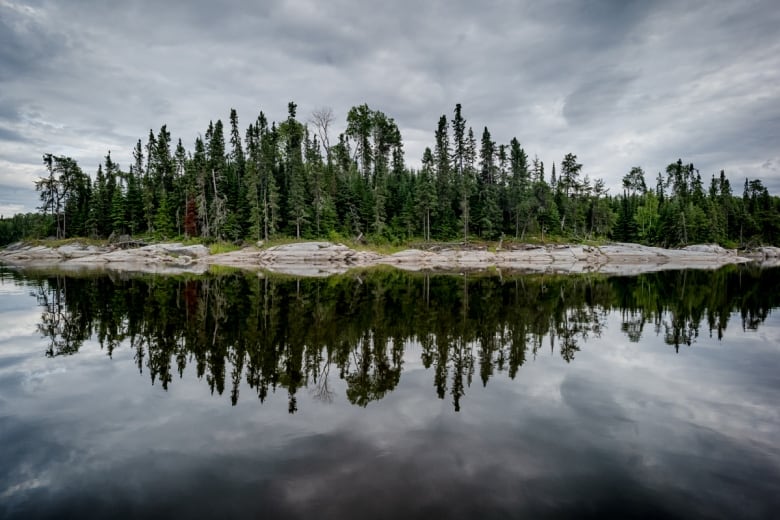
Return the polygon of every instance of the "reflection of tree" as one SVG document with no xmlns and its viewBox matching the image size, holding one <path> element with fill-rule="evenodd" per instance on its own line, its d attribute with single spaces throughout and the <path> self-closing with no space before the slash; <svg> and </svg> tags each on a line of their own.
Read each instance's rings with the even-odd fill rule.
<svg viewBox="0 0 780 520">
<path fill-rule="evenodd" d="M 627 335 L 630 341 L 636 343 L 641 339 L 645 323 L 645 318 L 643 314 L 637 311 L 625 310 L 621 310 L 621 316 L 622 320 L 621 325 L 621 331 Z"/>
<path fill-rule="evenodd" d="M 400 379 L 401 369 L 401 356 L 395 350 L 388 356 L 386 338 L 373 335 L 367 331 L 359 342 L 358 347 L 352 350 L 353 363 L 345 377 L 348 385 L 347 390 L 347 397 L 351 403 L 365 407 L 370 401 L 381 399 L 386 393 L 394 389 Z"/>
<path fill-rule="evenodd" d="M 741 312 L 743 330 L 754 329 L 766 319 L 771 308 L 777 305 L 777 290 L 780 286 L 779 269 L 761 270 L 756 267 L 731 266 L 715 271 L 673 271 L 648 274 L 633 278 L 618 278 L 611 280 L 617 295 L 617 302 L 612 306 L 621 308 L 622 323 L 621 328 L 632 341 L 639 341 L 645 324 L 652 323 L 657 334 L 662 335 L 664 341 L 678 351 L 681 345 L 692 346 L 699 335 L 702 324 L 706 324 L 710 334 L 715 334 L 721 339 L 733 311 Z"/>
<path fill-rule="evenodd" d="M 298 390 L 308 387 L 316 398 L 327 402 L 335 398 L 331 377 L 345 381 L 347 400 L 362 407 L 392 391 L 400 381 L 404 352 L 408 343 L 419 343 L 422 365 L 431 370 L 435 393 L 443 400 L 449 394 L 457 411 L 476 373 L 484 386 L 501 371 L 515 378 L 528 357 L 547 343 L 570 363 L 589 338 L 601 335 L 609 310 L 620 310 L 621 328 L 631 341 L 639 341 L 647 323 L 671 346 L 692 345 L 703 327 L 721 337 L 733 312 L 739 312 L 743 328 L 757 328 L 780 299 L 780 271 L 732 267 L 714 272 L 665 272 L 630 278 L 538 275 L 512 278 L 483 276 L 410 275 L 388 269 L 325 279 L 293 279 L 242 274 L 202 277 L 52 277 L 32 281 L 42 312 L 38 329 L 49 342 L 45 353 L 52 356 L 77 353 L 84 341 L 92 337 L 109 355 L 122 345 L 132 347 L 138 368 L 165 389 L 189 367 L 217 394 L 229 393 L 232 404 L 237 403 L 243 383 L 255 391 L 261 401 L 278 389 L 286 389 L 289 412 L 296 412 Z"/>
<path fill-rule="evenodd" d="M 54 284 L 40 284 L 35 293 L 38 303 L 43 309 L 41 316 L 41 321 L 38 325 L 38 332 L 50 340 L 46 352 L 47 357 L 75 354 L 83 343 L 83 334 L 80 333 L 82 325 L 78 308 L 72 308 L 65 305 L 68 285 L 67 279 L 61 277 L 56 279 Z"/>
</svg>

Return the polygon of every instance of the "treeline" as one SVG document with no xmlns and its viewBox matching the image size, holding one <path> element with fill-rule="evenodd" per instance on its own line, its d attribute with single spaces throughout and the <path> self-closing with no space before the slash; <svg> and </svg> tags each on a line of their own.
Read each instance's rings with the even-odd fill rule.
<svg viewBox="0 0 780 520">
<path fill-rule="evenodd" d="M 19 241 L 26 238 L 46 236 L 47 231 L 50 226 L 51 220 L 46 216 L 40 213 L 28 213 L 24 214 L 17 214 L 12 217 L 8 218 L 0 216 L 0 246 Z"/>
<path fill-rule="evenodd" d="M 591 338 L 599 336 L 607 325 L 609 312 L 619 312 L 621 329 L 632 342 L 650 334 L 676 350 L 694 345 L 701 334 L 721 338 L 728 326 L 756 331 L 780 301 L 780 270 L 733 266 L 716 271 L 671 271 L 628 277 L 534 275 L 514 278 L 409 274 L 394 270 L 374 270 L 357 275 L 298 279 L 239 273 L 216 277 L 69 277 L 50 275 L 35 278 L 12 271 L 7 274 L 30 285 L 41 306 L 40 335 L 47 340 L 46 356 L 75 355 L 91 337 L 110 355 L 116 349 L 133 348 L 138 369 L 166 388 L 189 367 L 217 393 L 229 392 L 234 405 L 244 382 L 263 400 L 277 390 L 287 389 L 290 411 L 297 409 L 296 392 L 307 387 L 327 399 L 334 379 L 345 380 L 348 401 L 363 406 L 388 394 L 399 384 L 406 348 L 419 349 L 420 361 L 430 372 L 438 398 L 450 396 L 456 411 L 467 389 L 477 381 L 484 386 L 501 373 L 514 379 L 525 363 L 549 349 L 571 363 Z"/>
<path fill-rule="evenodd" d="M 210 123 L 189 152 L 179 139 L 175 144 L 166 125 L 134 145 L 132 164 L 124 171 L 108 153 L 92 179 L 70 157 L 44 155 L 45 176 L 37 181 L 44 227 L 38 233 L 60 237 L 81 236 L 107 237 L 112 234 L 150 234 L 162 237 L 186 236 L 228 240 L 260 240 L 282 235 L 307 238 L 362 235 L 375 241 L 402 241 L 415 237 L 427 240 L 526 238 L 544 239 L 553 236 L 576 240 L 602 238 L 666 246 L 713 241 L 724 245 L 777 244 L 780 239 L 780 198 L 771 196 L 760 180 L 746 180 L 742 196 L 735 196 L 724 172 L 712 177 L 707 189 L 698 169 L 678 159 L 657 176 L 655 187 L 648 187 L 643 169 L 637 166 L 624 176 L 622 193 L 610 195 L 602 179 L 590 179 L 572 152 L 546 170 L 544 162 L 527 154 L 516 137 L 507 144 L 496 143 L 485 126 L 479 138 L 456 104 L 451 120 L 442 114 L 434 131 L 433 146 L 425 149 L 419 171 L 406 167 L 401 133 L 393 118 L 364 104 L 348 110 L 345 131 L 331 141 L 330 131 L 335 119 L 330 109 L 314 111 L 306 125 L 298 119 L 296 103 L 289 103 L 287 119 L 279 123 L 269 122 L 263 112 L 242 132 L 236 111 L 231 109 L 228 128 L 219 120 Z"/>
</svg>

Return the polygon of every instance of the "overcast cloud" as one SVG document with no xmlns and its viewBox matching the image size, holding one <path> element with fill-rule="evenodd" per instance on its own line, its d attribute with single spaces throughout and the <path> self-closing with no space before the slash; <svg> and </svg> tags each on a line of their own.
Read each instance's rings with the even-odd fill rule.
<svg viewBox="0 0 780 520">
<path fill-rule="evenodd" d="M 418 166 L 424 147 L 430 145 L 439 115 L 451 116 L 455 103 L 462 103 L 465 116 L 479 137 L 485 125 L 500 144 L 516 136 L 530 156 L 538 155 L 548 167 L 569 152 L 576 153 L 590 178 L 603 177 L 614 194 L 623 175 L 635 164 L 644 167 L 651 185 L 657 172 L 678 158 L 696 164 L 705 180 L 724 168 L 739 192 L 745 177 L 761 178 L 774 194 L 780 194 L 780 11 L 775 0 L 734 2 L 612 1 L 485 2 L 400 0 L 393 2 L 302 1 L 166 2 L 73 2 L 0 0 L 0 213 L 31 211 L 38 204 L 33 182 L 43 171 L 41 155 L 48 152 L 72 156 L 91 176 L 107 151 L 126 169 L 135 141 L 164 124 L 189 149 L 211 120 L 227 120 L 230 108 L 236 108 L 242 129 L 263 110 L 272 121 L 284 119 L 288 101 L 295 100 L 302 121 L 317 107 L 333 107 L 340 131 L 349 107 L 364 103 L 395 118 L 404 135 L 407 163 Z"/>
</svg>

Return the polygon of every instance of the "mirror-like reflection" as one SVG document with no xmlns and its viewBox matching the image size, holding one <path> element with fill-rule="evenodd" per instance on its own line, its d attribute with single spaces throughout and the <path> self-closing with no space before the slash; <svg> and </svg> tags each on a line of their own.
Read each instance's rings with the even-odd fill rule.
<svg viewBox="0 0 780 520">
<path fill-rule="evenodd" d="M 0 269 L 0 518 L 512 518 L 774 518 L 780 504 L 780 452 L 777 448 L 780 393 L 780 270 L 732 267 L 716 271 L 666 272 L 627 278 L 596 276 L 507 276 L 499 272 L 464 276 L 408 274 L 386 268 L 324 279 L 299 279 L 225 271 L 204 276 L 63 275 Z"/>
<path fill-rule="evenodd" d="M 520 277 L 412 274 L 391 270 L 377 270 L 324 279 L 298 279 L 234 272 L 203 277 L 110 276 L 84 277 L 26 274 L 26 280 L 42 309 L 38 330 L 47 341 L 46 355 L 52 357 L 77 354 L 84 341 L 94 336 L 109 356 L 118 348 L 132 348 L 138 370 L 167 389 L 191 364 L 213 393 L 229 393 L 233 406 L 237 403 L 243 379 L 263 402 L 271 392 L 286 390 L 290 414 L 298 410 L 296 395 L 301 388 L 310 388 L 319 400 L 333 399 L 332 378 L 345 380 L 347 400 L 363 407 L 395 390 L 403 371 L 404 353 L 410 343 L 420 344 L 422 364 L 432 373 L 434 391 L 442 400 L 448 396 L 457 412 L 461 407 L 461 399 L 476 379 L 484 386 L 499 372 L 515 379 L 519 369 L 546 348 L 572 363 L 590 338 L 599 338 L 609 312 L 620 312 L 622 332 L 634 343 L 647 334 L 659 335 L 675 351 L 694 345 L 702 332 L 720 339 L 728 326 L 756 330 L 780 301 L 780 271 L 733 266 L 715 272 L 695 271 L 660 272 L 631 278 L 539 275 Z M 736 310 L 742 322 L 730 323 Z"/>
</svg>

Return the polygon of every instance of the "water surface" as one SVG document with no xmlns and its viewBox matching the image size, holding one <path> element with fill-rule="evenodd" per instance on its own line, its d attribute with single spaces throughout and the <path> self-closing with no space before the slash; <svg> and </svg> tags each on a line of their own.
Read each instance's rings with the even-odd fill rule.
<svg viewBox="0 0 780 520">
<path fill-rule="evenodd" d="M 323 279 L 301 279 L 234 273 L 201 277 L 79 276 L 0 270 L 0 515 L 19 518 L 226 517 L 396 518 L 400 517 L 523 518 L 773 518 L 780 505 L 780 318 L 780 271 L 733 266 L 715 272 L 681 271 L 630 277 L 577 276 L 411 275 L 385 269 Z"/>
</svg>

